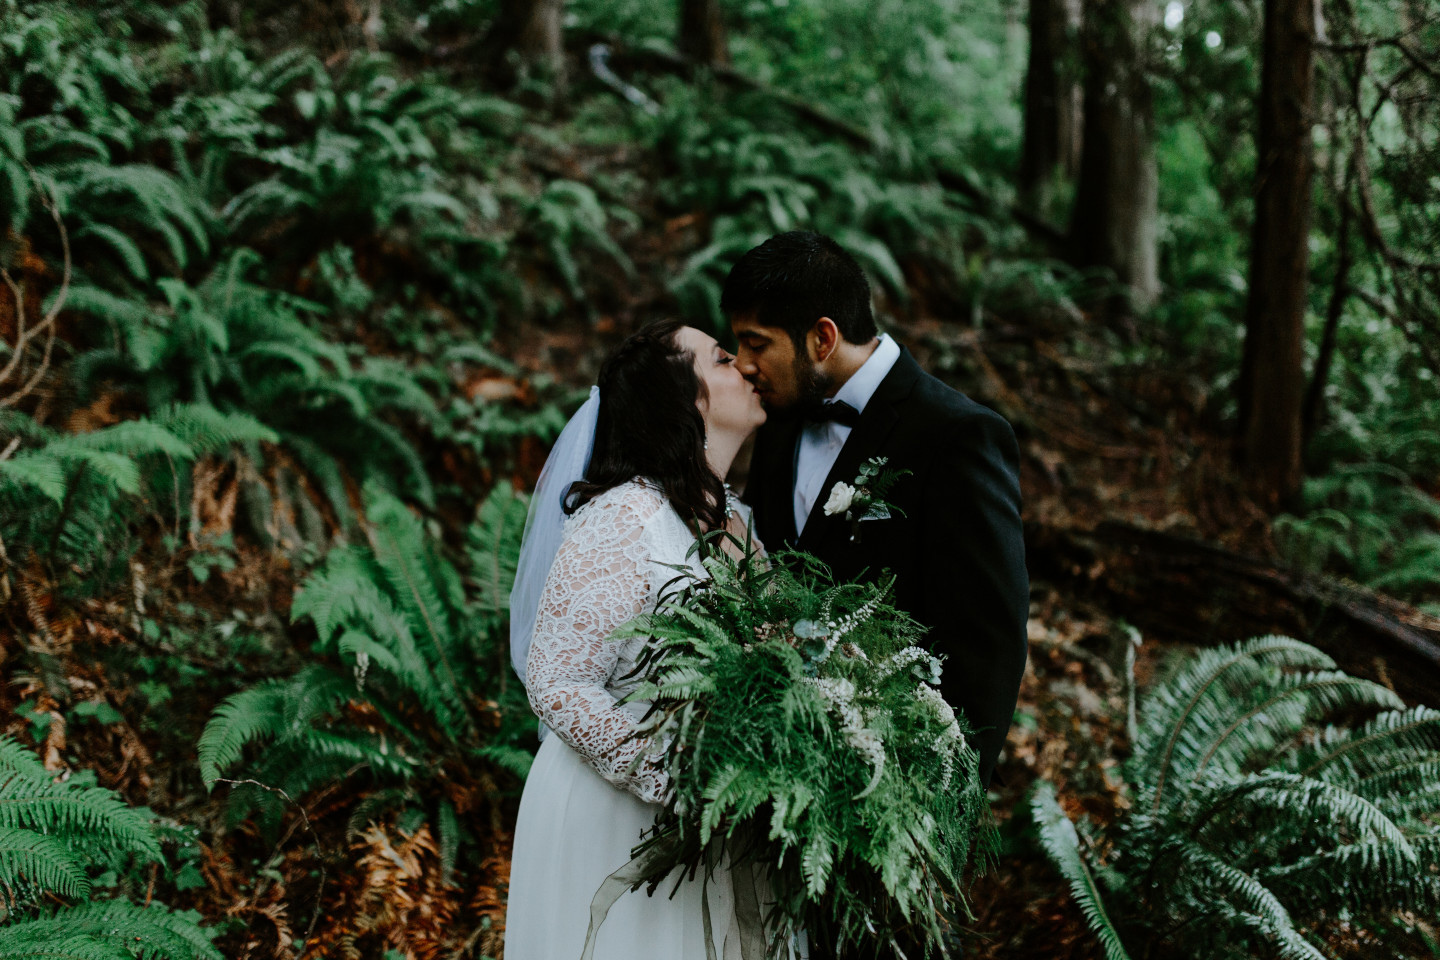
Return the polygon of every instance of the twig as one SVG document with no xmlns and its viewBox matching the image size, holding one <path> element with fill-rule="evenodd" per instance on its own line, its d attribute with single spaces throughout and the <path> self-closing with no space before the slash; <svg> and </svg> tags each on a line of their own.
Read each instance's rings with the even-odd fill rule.
<svg viewBox="0 0 1440 960">
<path fill-rule="evenodd" d="M 1384 259 L 1392 265 L 1418 272 L 1440 272 L 1440 260 L 1428 261 L 1411 257 L 1391 247 L 1381 231 L 1374 204 L 1369 165 L 1365 149 L 1365 139 L 1375 116 L 1383 104 L 1394 99 L 1394 87 L 1418 66 L 1430 74 L 1430 68 L 1420 66 L 1417 57 L 1407 57 L 1415 66 L 1407 69 L 1387 84 L 1371 72 L 1369 65 L 1369 52 L 1381 41 L 1369 41 L 1354 46 L 1361 54 L 1350 84 L 1351 107 L 1362 120 L 1353 135 L 1352 155 L 1354 163 L 1355 185 L 1359 203 L 1358 207 L 1363 233 Z M 1363 80 L 1368 78 L 1383 93 L 1368 118 L 1363 117 L 1361 87 Z M 1401 46 L 1402 52 L 1408 52 L 1398 38 L 1392 42 Z"/>
<path fill-rule="evenodd" d="M 1381 38 L 1371 38 L 1349 43 L 1336 43 L 1325 41 L 1316 41 L 1315 47 L 1336 54 L 1354 54 L 1358 53 L 1367 58 L 1370 52 L 1377 48 L 1388 47 L 1395 49 L 1418 70 L 1435 79 L 1440 79 L 1440 69 L 1428 62 L 1406 42 L 1436 18 L 1432 17 L 1422 21 L 1403 33 Z"/>
<path fill-rule="evenodd" d="M 6 268 L 0 266 L 0 277 L 8 287 L 15 301 L 17 336 L 16 345 L 7 364 L 0 371 L 0 383 L 4 383 L 12 374 L 22 358 L 27 340 L 26 321 L 24 302 L 24 290 L 14 280 Z"/>
<path fill-rule="evenodd" d="M 44 329 L 48 334 L 39 369 L 18 391 L 0 399 L 0 407 L 13 406 L 34 390 L 48 370 L 56 337 L 55 322 L 67 299 L 72 270 L 72 259 L 68 235 L 58 211 L 58 206 L 47 192 L 38 175 L 27 165 L 31 178 L 41 198 L 42 204 L 50 213 L 60 235 L 63 255 L 62 282 L 56 298 L 42 320 L 27 332 L 25 328 L 23 291 L 5 268 L 0 268 L 0 274 L 16 299 L 17 339 L 11 358 L 0 372 L 0 383 L 6 382 L 13 374 L 23 358 L 28 341 Z"/>
<path fill-rule="evenodd" d="M 312 837 L 318 858 L 319 879 L 316 894 L 315 906 L 303 939 L 308 941 L 318 921 L 322 906 L 322 896 L 326 879 L 323 847 L 303 805 L 291 798 L 283 789 L 269 785 L 253 779 L 242 779 L 216 778 L 207 782 L 207 786 L 216 783 L 224 783 L 232 786 L 245 785 L 256 786 L 278 796 L 287 803 L 295 807 L 299 812 L 305 827 Z"/>
</svg>

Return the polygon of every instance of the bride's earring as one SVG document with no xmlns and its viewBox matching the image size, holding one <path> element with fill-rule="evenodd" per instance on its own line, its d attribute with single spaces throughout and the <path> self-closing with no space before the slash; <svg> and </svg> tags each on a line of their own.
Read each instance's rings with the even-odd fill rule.
<svg viewBox="0 0 1440 960">
<path fill-rule="evenodd" d="M 702 449 L 709 451 L 708 450 L 708 433 L 702 437 Z"/>
</svg>

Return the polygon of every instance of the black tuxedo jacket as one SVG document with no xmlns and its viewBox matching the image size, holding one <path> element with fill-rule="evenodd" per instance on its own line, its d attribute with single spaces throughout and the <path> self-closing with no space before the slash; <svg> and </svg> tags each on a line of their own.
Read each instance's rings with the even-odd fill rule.
<svg viewBox="0 0 1440 960">
<path fill-rule="evenodd" d="M 836 459 L 800 537 L 796 536 L 793 503 L 795 449 L 804 422 L 795 416 L 772 415 L 757 436 L 744 499 L 751 505 L 758 536 L 771 551 L 785 544 L 810 553 L 829 565 L 838 579 L 875 578 L 887 569 L 896 575 L 895 604 L 927 627 L 930 650 L 945 657 L 941 690 L 948 703 L 964 712 L 975 731 L 982 783 L 988 784 L 1012 718 L 1027 654 L 1028 582 L 1022 533 L 1017 444 L 1011 426 L 1001 416 L 923 372 L 908 351 L 903 352 L 869 402 Z M 830 490 L 837 481 L 852 483 L 862 463 L 877 455 L 890 458 L 886 468 L 913 471 L 896 482 L 884 499 L 905 513 L 886 519 L 861 522 L 853 542 L 851 521 L 822 513 Z"/>
</svg>

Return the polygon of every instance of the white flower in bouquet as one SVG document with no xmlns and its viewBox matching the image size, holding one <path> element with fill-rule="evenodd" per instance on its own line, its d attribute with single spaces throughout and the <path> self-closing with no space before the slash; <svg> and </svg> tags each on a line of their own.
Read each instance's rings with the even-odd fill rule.
<svg viewBox="0 0 1440 960">
<path fill-rule="evenodd" d="M 823 509 L 825 515 L 830 516 L 849 511 L 855 497 L 856 488 L 842 481 L 835 484 Z"/>
<path fill-rule="evenodd" d="M 856 693 L 855 685 L 844 678 L 810 678 L 810 682 L 832 706 L 840 723 L 840 729 L 846 743 L 854 749 L 872 768 L 873 774 L 869 784 L 852 799 L 862 799 L 875 789 L 883 772 L 885 761 L 884 742 L 874 731 L 865 726 L 865 718 L 853 703 Z"/>
<path fill-rule="evenodd" d="M 945 727 L 945 734 L 952 739 L 959 738 L 961 734 L 960 726 L 951 706 L 944 699 L 939 691 L 925 683 L 917 684 L 916 697 L 931 707 Z"/>
<path fill-rule="evenodd" d="M 929 683 L 939 683 L 940 668 L 938 659 L 922 648 L 912 645 L 904 648 L 876 666 L 882 677 L 889 676 L 908 668 L 917 678 Z"/>
</svg>

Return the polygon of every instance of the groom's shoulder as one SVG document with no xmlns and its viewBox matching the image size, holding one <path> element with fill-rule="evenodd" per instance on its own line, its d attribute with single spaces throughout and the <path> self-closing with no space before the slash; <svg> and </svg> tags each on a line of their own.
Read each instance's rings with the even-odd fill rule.
<svg viewBox="0 0 1440 960">
<path fill-rule="evenodd" d="M 1013 433 L 1009 423 L 1000 413 L 981 403 L 922 369 L 910 398 L 918 415 L 945 425 L 979 424 L 989 428 Z"/>
</svg>

